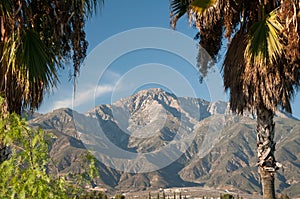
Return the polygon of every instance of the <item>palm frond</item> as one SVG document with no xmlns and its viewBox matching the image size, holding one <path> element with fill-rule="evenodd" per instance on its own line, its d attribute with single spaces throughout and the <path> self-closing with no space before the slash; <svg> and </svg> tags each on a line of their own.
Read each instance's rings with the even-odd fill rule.
<svg viewBox="0 0 300 199">
<path fill-rule="evenodd" d="M 280 37 L 281 31 L 282 33 L 283 27 L 279 21 L 278 12 L 277 14 L 278 9 L 273 11 L 264 19 L 255 23 L 251 28 L 249 33 L 249 37 L 247 47 L 245 51 L 245 58 L 247 62 L 258 66 L 260 65 L 267 66 L 267 64 L 272 64 L 276 62 L 280 57 L 280 56 L 283 51 L 283 46 L 282 41 Z"/>
<path fill-rule="evenodd" d="M 243 113 L 244 109 L 249 107 L 247 105 L 253 102 L 251 98 L 249 98 L 249 93 L 245 92 L 244 85 L 245 61 L 244 58 L 244 53 L 247 43 L 246 34 L 241 30 L 235 34 L 227 51 L 225 57 L 223 65 L 224 78 L 224 82 L 225 90 L 230 90 L 230 107 L 234 112 Z"/>
<path fill-rule="evenodd" d="M 190 6 L 190 1 L 188 0 L 171 0 L 170 3 L 170 19 L 171 27 L 175 29 L 178 19 L 182 17 L 188 10 L 189 4 Z"/>
<path fill-rule="evenodd" d="M 85 2 L 85 9 L 87 14 L 91 16 L 94 14 L 97 14 L 97 11 L 99 7 L 100 9 L 103 8 L 104 4 L 104 0 L 84 0 Z"/>
<path fill-rule="evenodd" d="M 42 100 L 44 92 L 52 88 L 58 80 L 57 73 L 58 68 L 63 67 L 62 62 L 69 61 L 73 63 L 73 72 L 74 81 L 79 72 L 81 64 L 86 56 L 88 43 L 86 40 L 85 23 L 87 18 L 94 14 L 98 8 L 103 6 L 104 0 L 85 0 L 53 1 L 1 0 L 0 5 L 0 30 L 1 34 L 0 51 L 0 63 L 1 67 L 0 74 L 0 92 L 5 94 L 5 97 L 8 102 L 9 111 L 20 113 L 22 107 L 37 108 Z"/>
<path fill-rule="evenodd" d="M 57 63 L 55 55 L 50 47 L 47 46 L 40 38 L 37 32 L 31 29 L 26 29 L 21 33 L 21 37 L 17 37 L 15 34 L 10 35 L 7 41 L 3 46 L 3 54 L 0 61 L 5 72 L 3 77 L 5 86 L 4 84 L 6 98 L 8 99 L 9 111 L 20 113 L 20 106 L 24 108 L 28 106 L 33 109 L 38 107 L 42 100 L 44 91 L 53 88 L 58 80 L 57 71 Z"/>
<path fill-rule="evenodd" d="M 0 12 L 6 15 L 10 15 L 10 11 L 14 10 L 13 9 L 13 5 L 11 1 L 12 0 L 2 0 L 0 3 Z"/>
<path fill-rule="evenodd" d="M 290 11 L 289 7 L 286 7 L 284 12 L 278 9 L 271 13 L 264 19 L 254 24 L 251 28 L 249 33 L 245 33 L 244 37 L 236 39 L 242 30 L 237 33 L 231 43 L 226 55 L 224 63 L 224 80 L 225 88 L 230 90 L 230 100 L 231 108 L 235 111 L 242 112 L 246 108 L 253 110 L 262 105 L 275 112 L 279 106 L 289 112 L 292 112 L 290 102 L 294 94 L 294 89 L 300 86 L 299 55 L 296 61 L 292 61 L 290 57 L 294 57 L 299 54 L 298 35 L 295 35 L 295 25 L 289 23 L 289 26 L 284 25 L 285 19 L 292 18 L 285 13 L 293 15 Z M 293 51 L 293 56 L 288 54 Z"/>
<path fill-rule="evenodd" d="M 198 15 L 202 15 L 207 9 L 214 5 L 215 5 L 215 4 L 217 0 L 195 0 L 191 3 L 190 7 L 193 12 Z"/>
<path fill-rule="evenodd" d="M 300 55 L 300 50 L 299 52 L 300 44 L 300 27 L 299 29 L 300 21 L 300 9 L 299 0 L 297 5 L 296 2 L 292 0 L 285 0 L 281 7 L 279 14 L 280 18 L 283 23 L 284 28 L 283 30 L 283 34 L 282 34 L 285 39 L 285 43 L 284 47 L 285 51 L 285 56 L 289 61 L 292 65 L 299 63 Z"/>
<path fill-rule="evenodd" d="M 218 1 L 216 0 L 171 0 L 170 3 L 170 19 L 171 25 L 174 29 L 176 26 L 176 24 L 179 18 L 180 18 L 185 14 L 186 14 L 190 17 L 189 18 L 194 20 L 195 22 L 196 20 L 196 18 L 192 16 L 194 15 L 199 16 L 203 14 L 203 13 L 214 5 Z"/>
<path fill-rule="evenodd" d="M 37 82 L 42 81 L 47 89 L 55 86 L 55 81 L 58 80 L 56 68 L 55 64 L 57 63 L 56 58 L 54 54 L 51 49 L 47 46 L 45 44 L 40 38 L 38 34 L 32 29 L 27 29 L 24 33 L 21 39 L 20 45 L 17 49 L 16 55 L 18 58 L 18 63 L 19 67 L 27 73 L 26 78 L 31 82 Z"/>
</svg>

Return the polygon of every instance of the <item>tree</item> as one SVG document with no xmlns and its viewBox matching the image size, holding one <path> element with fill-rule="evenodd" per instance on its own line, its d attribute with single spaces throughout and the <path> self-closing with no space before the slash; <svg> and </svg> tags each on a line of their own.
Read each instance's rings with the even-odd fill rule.
<svg viewBox="0 0 300 199">
<path fill-rule="evenodd" d="M 83 193 L 87 195 L 86 191 L 77 180 L 72 184 L 67 182 L 64 177 L 59 175 L 49 174 L 49 165 L 51 161 L 49 151 L 53 142 L 56 138 L 54 134 L 37 129 L 32 129 L 26 124 L 26 120 L 15 113 L 3 116 L 0 109 L 0 139 L 10 150 L 8 158 L 6 161 L 0 162 L 0 198 L 30 198 L 34 199 L 45 198 L 68 198 L 71 196 L 76 196 Z M 94 178 L 100 177 L 99 176 L 96 166 L 95 157 L 88 152 L 85 157 L 89 165 L 85 173 L 85 179 L 81 180 L 81 183 L 86 185 L 88 183 Z M 94 198 L 104 198 L 107 196 L 99 192 L 94 194 Z M 0 96 L 0 108 L 4 100 Z"/>
<path fill-rule="evenodd" d="M 22 110 L 26 108 L 37 109 L 43 100 L 44 93 L 51 90 L 59 80 L 57 75 L 58 70 L 64 68 L 63 61 L 69 61 L 73 62 L 73 69 L 72 74 L 74 81 L 79 72 L 80 66 L 85 57 L 88 44 L 85 38 L 85 32 L 84 28 L 86 19 L 93 13 L 101 0 L 63 0 L 59 1 L 55 0 L 44 1 L 30 0 L 4 0 L 0 2 L 0 94 L 5 100 L 4 104 L 5 110 L 12 114 L 14 112 L 20 115 Z M 0 141 L 0 162 L 6 159 L 7 151 L 7 147 Z"/>
<path fill-rule="evenodd" d="M 55 0 L 44 1 L 30 0 L 4 0 L 0 2 L 0 53 L 0 93 L 6 100 L 9 112 L 21 113 L 22 109 L 26 108 L 37 109 L 43 100 L 43 94 L 53 88 L 58 80 L 57 71 L 64 67 L 62 61 L 69 61 L 73 62 L 73 67 L 72 76 L 75 79 L 79 71 L 81 63 L 85 57 L 88 44 L 85 38 L 85 21 L 96 9 L 98 3 L 104 1 L 92 0 L 63 0 L 59 1 Z"/>
<path fill-rule="evenodd" d="M 177 20 L 186 13 L 199 31 L 197 38 L 200 38 L 200 44 L 215 60 L 221 47 L 222 38 L 226 37 L 229 41 L 223 65 L 224 79 L 224 83 L 225 89 L 230 91 L 230 107 L 234 112 L 241 113 L 245 110 L 256 111 L 257 117 L 257 138 L 258 170 L 261 177 L 263 194 L 265 199 L 275 199 L 274 178 L 276 171 L 281 166 L 275 159 L 274 124 L 273 119 L 275 112 L 278 108 L 291 112 L 291 107 L 290 102 L 295 91 L 299 86 L 300 75 L 299 70 L 299 10 L 300 5 L 298 0 L 285 0 L 281 1 L 273 0 L 257 0 L 253 1 L 233 0 L 210 0 L 206 1 L 196 0 L 173 0 L 170 2 L 171 12 L 171 24 L 175 29 Z M 199 51 L 198 61 L 199 69 L 203 76 L 206 75 L 209 65 L 201 53 L 202 47 Z"/>
<path fill-rule="evenodd" d="M 47 165 L 49 161 L 49 152 L 48 154 L 49 144 L 52 139 L 52 135 L 40 130 L 32 130 L 26 125 L 26 121 L 15 114 L 5 116 L 5 118 L 0 118 L 0 139 L 9 146 L 11 151 L 8 160 L 0 164 L 0 198 L 68 198 L 67 188 L 67 184 L 63 178 L 55 178 L 47 173 Z M 10 128 L 5 128 L 8 124 Z"/>
</svg>

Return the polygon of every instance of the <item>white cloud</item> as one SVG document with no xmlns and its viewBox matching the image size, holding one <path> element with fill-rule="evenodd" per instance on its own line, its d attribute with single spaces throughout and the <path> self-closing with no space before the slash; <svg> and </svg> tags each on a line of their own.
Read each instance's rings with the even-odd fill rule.
<svg viewBox="0 0 300 199">
<path fill-rule="evenodd" d="M 114 89 L 113 85 L 103 85 L 101 86 L 97 86 L 97 88 L 93 87 L 82 92 L 80 92 L 76 93 L 74 102 L 73 106 L 76 107 L 81 106 L 79 105 L 85 104 L 89 102 L 90 102 L 94 103 L 95 99 L 100 96 L 110 92 Z"/>
<path fill-rule="evenodd" d="M 100 96 L 110 92 L 113 90 L 113 86 L 111 85 L 101 85 L 103 86 L 99 86 L 96 88 L 91 86 L 89 89 L 78 91 L 77 90 L 75 96 L 74 100 L 72 95 L 71 97 L 70 95 L 66 98 L 62 100 L 58 100 L 53 103 L 53 109 L 63 108 L 70 107 L 68 108 L 78 107 L 84 104 L 90 103 L 94 103 L 95 99 L 95 98 L 100 97 Z"/>
<path fill-rule="evenodd" d="M 94 106 L 95 99 L 112 91 L 113 89 L 113 85 L 103 85 L 101 86 L 96 87 L 98 88 L 92 87 L 84 91 L 76 91 L 75 99 L 73 99 L 72 92 L 70 92 L 70 90 L 64 92 L 60 90 L 61 95 L 60 95 L 59 99 L 55 99 L 52 103 L 47 102 L 47 106 L 46 104 L 43 105 L 41 109 L 39 109 L 39 112 L 43 113 L 47 113 L 54 110 L 61 108 L 71 108 L 77 110 L 83 110 L 87 111 L 90 108 Z"/>
<path fill-rule="evenodd" d="M 54 89 L 53 94 L 48 96 L 45 100 L 42 106 L 40 108 L 38 112 L 45 113 L 61 108 L 71 108 L 80 111 L 87 111 L 95 105 L 95 98 L 102 97 L 110 92 L 112 92 L 116 83 L 121 76 L 120 74 L 114 71 L 107 70 L 101 78 L 101 85 L 97 85 L 97 80 L 95 81 L 91 76 L 82 74 L 79 78 L 77 84 L 77 88 L 74 100 L 73 96 L 73 84 L 62 78 L 61 84 L 59 84 L 57 88 Z"/>
</svg>

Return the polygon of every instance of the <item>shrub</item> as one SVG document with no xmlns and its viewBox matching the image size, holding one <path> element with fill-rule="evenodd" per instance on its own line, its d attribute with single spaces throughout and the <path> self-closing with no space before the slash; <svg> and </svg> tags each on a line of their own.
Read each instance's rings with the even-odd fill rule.
<svg viewBox="0 0 300 199">
<path fill-rule="evenodd" d="M 42 131 L 41 129 L 33 129 L 28 126 L 25 119 L 15 114 L 3 114 L 2 107 L 3 100 L 0 96 L 0 145 L 6 146 L 10 149 L 8 159 L 7 159 L 0 163 L 0 198 L 23 199 L 28 199 L 55 198 L 60 199 L 69 198 L 85 191 L 83 188 L 76 186 L 77 188 L 65 181 L 64 177 L 50 175 L 47 171 L 47 167 L 50 161 L 49 151 L 51 143 L 55 137 L 54 135 L 49 132 Z M 86 174 L 88 180 L 89 180 L 98 175 L 95 165 L 95 159 L 91 155 L 87 156 L 87 160 L 90 164 Z"/>
<path fill-rule="evenodd" d="M 22 199 L 29 198 L 67 198 L 68 196 L 66 186 L 67 184 L 63 178 L 59 178 L 55 179 L 46 172 L 48 163 L 50 159 L 49 156 L 49 144 L 54 135 L 38 129 L 38 130 L 31 129 L 26 123 L 25 119 L 20 118 L 17 114 L 8 114 L 8 115 L 0 119 L 0 139 L 3 144 L 9 147 L 10 151 L 9 159 L 3 161 L 0 165 L 0 198 L 18 198 Z"/>
</svg>

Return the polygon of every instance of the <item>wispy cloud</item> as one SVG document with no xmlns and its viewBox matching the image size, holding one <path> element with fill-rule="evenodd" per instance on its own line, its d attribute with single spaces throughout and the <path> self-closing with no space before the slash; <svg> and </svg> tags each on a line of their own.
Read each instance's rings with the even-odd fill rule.
<svg viewBox="0 0 300 199">
<path fill-rule="evenodd" d="M 113 85 L 101 85 L 103 86 L 91 87 L 91 88 L 84 91 L 80 91 L 76 92 L 75 97 L 76 98 L 72 98 L 75 96 L 68 96 L 66 99 L 58 100 L 53 103 L 53 108 L 51 109 L 56 109 L 64 107 L 64 108 L 69 107 L 69 108 L 78 107 L 84 104 L 90 103 L 94 103 L 95 99 L 96 98 L 108 93 L 112 91 L 113 89 Z"/>
<path fill-rule="evenodd" d="M 50 96 L 47 100 L 47 104 L 45 104 L 41 107 L 40 112 L 45 113 L 61 108 L 71 108 L 80 111 L 87 111 L 95 105 L 95 99 L 100 98 L 108 94 L 113 91 L 115 87 L 117 82 L 121 76 L 119 73 L 112 71 L 106 71 L 105 75 L 102 75 L 100 85 L 92 85 L 90 79 L 86 79 L 89 77 L 82 75 L 79 79 L 76 92 L 74 97 L 73 89 L 71 84 L 66 84 L 62 83 L 54 92 L 55 96 Z"/>
<path fill-rule="evenodd" d="M 73 106 L 76 107 L 81 106 L 79 105 L 85 104 L 89 102 L 95 103 L 94 102 L 97 97 L 101 97 L 103 95 L 112 91 L 113 91 L 114 87 L 113 85 L 102 85 L 87 90 L 83 92 L 79 92 L 79 93 L 75 95 L 75 98 Z"/>
<path fill-rule="evenodd" d="M 76 91 L 75 97 L 74 99 L 73 92 L 69 90 L 60 90 L 55 94 L 59 95 L 59 98 L 53 99 L 52 103 L 51 104 L 48 100 L 47 105 L 44 104 L 39 111 L 39 112 L 43 113 L 47 113 L 60 108 L 71 108 L 77 110 L 83 110 L 87 111 L 90 108 L 94 106 L 95 100 L 97 98 L 109 93 L 113 91 L 113 85 L 103 85 L 96 88 L 92 87 L 83 91 Z"/>
</svg>

